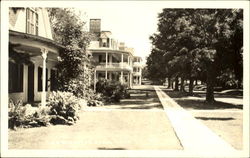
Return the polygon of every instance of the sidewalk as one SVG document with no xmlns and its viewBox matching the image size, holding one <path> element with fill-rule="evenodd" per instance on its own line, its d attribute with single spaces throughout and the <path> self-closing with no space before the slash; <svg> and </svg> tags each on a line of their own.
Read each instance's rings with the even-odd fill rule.
<svg viewBox="0 0 250 158">
<path fill-rule="evenodd" d="M 211 130 L 206 126 L 199 121 L 194 118 L 190 113 L 181 107 L 171 98 L 162 91 L 159 87 L 160 86 L 156 86 L 154 87 L 159 98 L 163 106 L 167 116 L 169 119 L 184 149 L 184 150 L 188 151 L 202 154 L 207 153 L 209 154 L 216 153 L 216 155 L 222 155 L 226 154 L 228 155 L 232 155 L 236 154 L 237 151 L 229 144 L 217 135 Z"/>
</svg>

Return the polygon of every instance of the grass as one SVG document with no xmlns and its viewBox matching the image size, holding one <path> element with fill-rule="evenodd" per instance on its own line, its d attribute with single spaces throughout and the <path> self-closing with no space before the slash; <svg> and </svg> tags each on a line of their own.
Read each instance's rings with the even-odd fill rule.
<svg viewBox="0 0 250 158">
<path fill-rule="evenodd" d="M 238 96 L 231 96 L 231 97 L 227 95 L 228 96 L 217 94 L 215 96 L 215 102 L 213 103 L 209 103 L 205 101 L 205 95 L 200 93 L 194 93 L 191 97 L 188 93 L 184 92 L 175 91 L 169 90 L 164 90 L 164 92 L 170 96 L 172 98 L 181 106 L 184 108 L 189 109 L 205 110 L 212 109 L 243 109 L 243 105 L 241 104 L 237 104 L 224 102 L 220 101 L 216 101 L 216 97 L 221 98 L 227 99 L 228 98 L 238 98 Z"/>
<path fill-rule="evenodd" d="M 182 99 L 176 99 L 176 102 L 184 108 L 191 109 L 205 110 L 212 109 L 243 109 L 243 106 L 241 105 L 236 105 L 222 102 L 218 101 L 215 101 L 215 102 L 211 104 L 212 103 L 208 103 L 203 100 L 198 100 L 192 99 L 188 100 Z"/>
<path fill-rule="evenodd" d="M 73 126 L 67 126 L 61 125 L 37 128 L 23 129 L 18 129 L 17 131 L 9 130 L 9 149 L 67 149 L 90 150 L 181 150 L 183 149 L 175 133 L 171 124 L 163 110 L 150 110 L 153 109 L 163 109 L 154 90 L 131 90 L 131 98 L 121 100 L 121 102 L 103 107 L 100 108 L 128 109 L 132 110 L 112 110 L 104 111 L 100 110 L 86 111 L 81 111 L 80 118 Z M 100 107 L 90 107 L 97 110 Z M 133 110 L 135 109 L 146 109 L 144 110 Z"/>
<path fill-rule="evenodd" d="M 172 98 L 182 107 L 190 112 L 195 118 L 203 123 L 218 135 L 230 144 L 235 148 L 239 150 L 243 149 L 242 148 L 243 136 L 243 116 L 242 112 L 243 104 L 227 103 L 220 101 L 216 101 L 212 104 L 205 102 L 205 93 L 194 93 L 193 97 L 186 94 L 188 93 L 169 90 L 163 90 Z M 222 97 L 222 100 L 234 98 L 240 98 L 240 96 L 231 95 L 215 94 L 215 100 Z"/>
</svg>

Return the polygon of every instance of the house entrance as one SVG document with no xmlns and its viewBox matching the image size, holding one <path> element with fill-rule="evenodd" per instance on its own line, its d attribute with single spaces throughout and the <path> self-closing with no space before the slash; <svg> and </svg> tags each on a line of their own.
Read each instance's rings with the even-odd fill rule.
<svg viewBox="0 0 250 158">
<path fill-rule="evenodd" d="M 34 102 L 34 64 L 30 64 L 28 67 L 28 102 Z"/>
</svg>

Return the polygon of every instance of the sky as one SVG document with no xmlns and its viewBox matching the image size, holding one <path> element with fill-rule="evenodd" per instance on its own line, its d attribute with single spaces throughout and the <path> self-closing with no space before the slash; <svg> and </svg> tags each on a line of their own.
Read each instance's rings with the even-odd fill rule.
<svg viewBox="0 0 250 158">
<path fill-rule="evenodd" d="M 161 2 L 158 4 L 150 2 L 146 3 L 134 2 L 110 2 L 106 1 L 106 2 L 91 3 L 89 2 L 78 8 L 74 8 L 77 10 L 81 10 L 82 13 L 86 13 L 82 16 L 85 21 L 89 22 L 89 19 L 94 18 L 101 19 L 101 31 L 111 31 L 115 39 L 116 39 L 120 42 L 125 42 L 126 46 L 134 48 L 135 52 L 135 55 L 141 56 L 145 63 L 145 58 L 150 54 L 151 48 L 151 43 L 148 37 L 157 31 L 157 27 L 158 19 L 157 17 L 164 7 Z M 89 27 L 89 23 L 87 23 L 86 27 Z"/>
</svg>

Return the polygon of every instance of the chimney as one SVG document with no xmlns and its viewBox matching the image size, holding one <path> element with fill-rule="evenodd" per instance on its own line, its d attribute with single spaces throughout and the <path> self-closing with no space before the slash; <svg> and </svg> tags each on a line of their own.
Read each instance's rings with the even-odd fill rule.
<svg viewBox="0 0 250 158">
<path fill-rule="evenodd" d="M 90 19 L 90 31 L 91 33 L 100 34 L 101 30 L 101 19 Z"/>
</svg>

